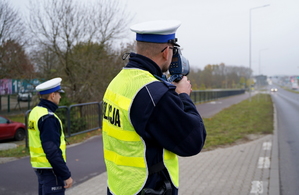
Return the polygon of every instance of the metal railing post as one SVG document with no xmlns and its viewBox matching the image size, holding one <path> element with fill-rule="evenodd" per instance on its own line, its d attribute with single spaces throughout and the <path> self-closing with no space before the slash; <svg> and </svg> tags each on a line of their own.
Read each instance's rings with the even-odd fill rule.
<svg viewBox="0 0 299 195">
<path fill-rule="evenodd" d="M 10 95 L 8 95 L 7 98 L 7 111 L 9 114 L 10 110 Z"/>
</svg>

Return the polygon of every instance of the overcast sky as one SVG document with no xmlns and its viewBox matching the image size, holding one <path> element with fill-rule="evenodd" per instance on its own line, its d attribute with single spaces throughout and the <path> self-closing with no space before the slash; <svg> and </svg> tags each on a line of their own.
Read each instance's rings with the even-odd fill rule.
<svg viewBox="0 0 299 195">
<path fill-rule="evenodd" d="M 132 24 L 153 20 L 168 19 L 173 19 L 180 20 L 182 23 L 176 34 L 179 43 L 183 49 L 183 54 L 189 61 L 191 66 L 202 69 L 208 64 L 218 64 L 222 63 L 229 65 L 250 67 L 249 58 L 249 38 L 251 34 L 251 66 L 254 75 L 263 74 L 268 76 L 279 75 L 299 75 L 299 0 L 183 0 L 126 0 L 127 4 L 127 8 L 130 13 L 135 14 Z M 18 8 L 23 8 L 28 0 L 9 0 Z M 128 31 L 128 39 L 134 39 L 136 35 L 132 32 Z M 270 5 L 262 8 L 252 9 L 264 5 Z M 251 18 L 251 29 L 249 24 Z"/>
</svg>

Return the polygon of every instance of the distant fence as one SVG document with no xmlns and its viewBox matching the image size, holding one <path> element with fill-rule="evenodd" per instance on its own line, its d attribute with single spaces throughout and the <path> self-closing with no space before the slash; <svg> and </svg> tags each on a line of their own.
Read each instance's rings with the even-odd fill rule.
<svg viewBox="0 0 299 195">
<path fill-rule="evenodd" d="M 8 95 L 0 95 L 0 114 L 6 113 L 10 113 L 21 112 L 23 113 L 30 109 L 36 104 L 37 99 L 38 98 L 34 97 L 28 101 L 19 101 L 17 96 L 19 95 L 15 94 L 10 94 Z"/>
<path fill-rule="evenodd" d="M 1 95 L 0 98 L 0 114 L 15 113 L 24 113 L 28 110 L 32 109 L 38 102 L 38 100 L 37 96 L 33 96 L 33 98 L 29 101 L 19 101 L 17 100 L 17 96 L 16 94 L 14 95 Z M 194 103 L 201 103 L 225 97 L 242 94 L 245 93 L 245 89 L 230 89 L 226 90 L 220 89 L 216 89 L 212 90 L 196 90 L 191 93 L 191 99 L 192 99 Z"/>
<path fill-rule="evenodd" d="M 221 89 L 215 89 L 211 90 L 198 90 L 192 91 L 191 96 L 192 101 L 195 103 L 201 103 L 214 100 L 221 98 L 237 95 L 244 94 L 246 90 L 244 89 L 229 89 L 225 90 Z"/>
</svg>

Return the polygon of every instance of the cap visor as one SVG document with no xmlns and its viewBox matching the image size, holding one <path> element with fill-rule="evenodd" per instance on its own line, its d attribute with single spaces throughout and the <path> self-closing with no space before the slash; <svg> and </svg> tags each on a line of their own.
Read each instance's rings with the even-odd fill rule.
<svg viewBox="0 0 299 195">
<path fill-rule="evenodd" d="M 59 91 L 55 91 L 61 93 L 65 93 L 65 91 L 61 89 L 57 90 Z"/>
</svg>

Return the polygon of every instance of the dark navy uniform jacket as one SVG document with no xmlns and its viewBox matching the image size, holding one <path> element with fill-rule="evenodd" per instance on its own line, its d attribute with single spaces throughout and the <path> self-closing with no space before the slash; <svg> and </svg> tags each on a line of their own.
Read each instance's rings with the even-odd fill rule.
<svg viewBox="0 0 299 195">
<path fill-rule="evenodd" d="M 146 145 L 146 160 L 149 168 L 162 161 L 163 148 L 164 148 L 180 156 L 190 156 L 198 154 L 200 152 L 204 145 L 206 134 L 205 128 L 201 117 L 192 101 L 188 95 L 184 93 L 178 94 L 175 91 L 175 86 L 167 82 L 161 82 L 157 81 L 149 84 L 140 90 L 133 101 L 130 113 L 131 121 L 136 131 L 143 139 Z M 131 53 L 126 68 L 137 68 L 148 71 L 155 76 L 162 77 L 162 72 L 158 65 L 150 59 L 138 54 Z M 160 184 L 166 179 L 171 180 L 166 169 L 162 171 L 149 175 L 145 188 L 157 189 Z M 173 194 L 177 194 L 178 190 L 173 186 Z"/>
<path fill-rule="evenodd" d="M 38 122 L 38 127 L 40 131 L 40 137 L 43 149 L 45 153 L 48 160 L 53 168 L 54 173 L 58 176 L 59 176 L 64 180 L 65 180 L 71 177 L 71 174 L 62 156 L 62 152 L 60 148 L 60 143 L 61 129 L 59 121 L 54 115 L 46 115 L 42 117 L 41 117 Z M 58 106 L 54 103 L 50 101 L 44 99 L 40 99 L 40 103 L 37 105 L 39 106 L 47 108 L 49 111 L 54 113 L 57 110 Z"/>
</svg>

